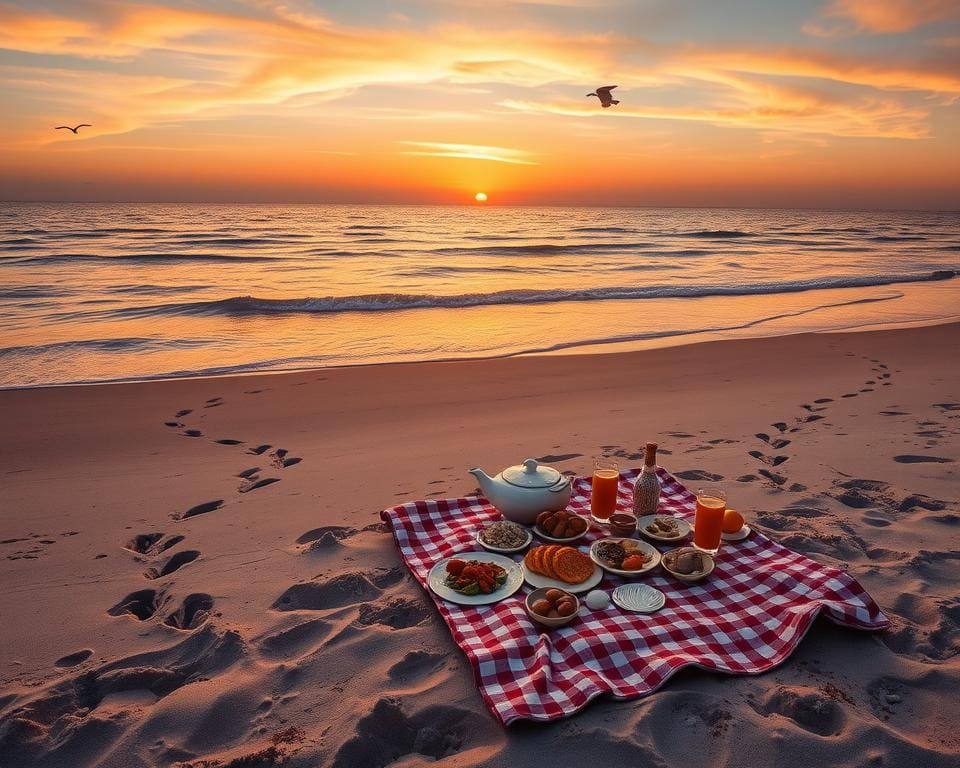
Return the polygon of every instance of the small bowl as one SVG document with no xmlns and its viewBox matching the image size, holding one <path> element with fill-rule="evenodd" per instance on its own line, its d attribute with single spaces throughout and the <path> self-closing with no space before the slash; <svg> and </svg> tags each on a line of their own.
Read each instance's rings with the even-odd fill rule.
<svg viewBox="0 0 960 768">
<path fill-rule="evenodd" d="M 565 590 L 561 590 L 573 598 L 576 607 L 573 613 L 565 617 L 551 618 L 535 613 L 531 607 L 533 603 L 540 599 L 545 597 L 546 593 L 552 588 L 540 588 L 532 591 L 526 598 L 525 603 L 525 607 L 530 617 L 535 621 L 545 626 L 552 628 L 563 626 L 571 622 L 578 617 L 580 606 L 580 602 L 576 595 L 571 594 Z"/>
<path fill-rule="evenodd" d="M 637 518 L 634 514 L 625 512 L 614 512 L 609 519 L 609 528 L 612 534 L 621 537 L 631 537 L 637 528 Z"/>
<path fill-rule="evenodd" d="M 693 583 L 701 581 L 711 574 L 715 568 L 715 558 L 708 553 L 700 551 L 700 555 L 706 560 L 707 566 L 704 571 L 691 574 L 685 574 L 674 571 L 667 565 L 667 557 L 675 553 L 680 553 L 686 551 L 698 551 L 691 547 L 682 547 L 663 554 L 660 564 L 664 571 L 665 571 L 679 581 L 687 583 Z"/>
</svg>

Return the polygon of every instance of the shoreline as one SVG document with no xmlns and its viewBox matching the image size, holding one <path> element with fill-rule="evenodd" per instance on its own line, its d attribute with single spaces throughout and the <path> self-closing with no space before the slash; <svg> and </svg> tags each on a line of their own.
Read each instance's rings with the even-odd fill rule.
<svg viewBox="0 0 960 768">
<path fill-rule="evenodd" d="M 948 353 L 960 346 L 960 323 L 908 329 L 737 339 L 630 352 L 346 367 L 305 372 L 2 391 L 0 403 L 6 438 L 0 448 L 4 503 L 0 534 L 0 753 L 19 766 L 137 768 L 249 759 L 293 726 L 301 731 L 290 764 L 347 766 L 357 744 L 368 745 L 371 766 L 446 758 L 465 766 L 537 768 L 547 750 L 561 750 L 583 763 L 602 755 L 614 764 L 767 765 L 790 753 L 797 767 L 859 766 L 868 754 L 883 764 L 950 768 L 960 745 L 945 702 L 960 685 L 960 624 L 957 620 L 958 468 L 960 464 L 960 362 Z M 624 468 L 640 465 L 644 441 L 659 440 L 661 465 L 689 486 L 719 482 L 751 527 L 815 560 L 848 570 L 891 618 L 891 629 L 874 635 L 816 622 L 787 662 L 758 677 L 684 671 L 652 695 L 628 703 L 601 696 L 572 719 L 501 729 L 485 710 L 468 663 L 422 590 L 405 569 L 378 513 L 403 501 L 465 497 L 476 487 L 466 468 L 478 466 L 492 474 L 531 455 L 570 474 L 587 475 L 594 455 L 615 456 Z M 410 737 L 428 726 L 444 731 L 441 749 Z"/>
<path fill-rule="evenodd" d="M 752 336 L 724 336 L 722 332 L 733 329 L 710 329 L 693 332 L 679 332 L 674 335 L 622 339 L 616 338 L 554 345 L 549 348 L 485 356 L 465 356 L 418 360 L 393 360 L 296 368 L 231 371 L 208 373 L 201 372 L 116 379 L 75 381 L 20 385 L 0 385 L 0 393 L 38 389 L 87 387 L 201 380 L 278 375 L 308 374 L 312 372 L 403 365 L 422 365 L 489 361 L 556 356 L 571 357 L 586 357 L 637 353 L 657 349 L 667 349 L 726 341 L 743 341 L 808 335 L 854 333 L 871 333 L 960 324 L 960 315 L 943 318 L 868 324 L 815 331 L 799 331 Z M 627 347 L 623 349 L 608 349 L 620 345 Z"/>
</svg>

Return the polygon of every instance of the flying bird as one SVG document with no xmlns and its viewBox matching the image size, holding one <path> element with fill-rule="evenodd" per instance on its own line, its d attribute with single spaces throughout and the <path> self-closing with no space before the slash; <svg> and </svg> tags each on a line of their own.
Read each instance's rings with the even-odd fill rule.
<svg viewBox="0 0 960 768">
<path fill-rule="evenodd" d="M 71 131 L 75 134 L 78 134 L 78 129 L 82 127 L 92 127 L 92 124 L 79 124 L 75 127 L 65 126 L 61 126 L 55 127 L 55 130 L 66 129 Z"/>
<path fill-rule="evenodd" d="M 603 108 L 607 108 L 612 105 L 616 105 L 620 103 L 619 101 L 612 98 L 611 91 L 619 86 L 616 85 L 611 85 L 597 88 L 595 92 L 587 94 L 587 97 L 594 96 L 598 97 Z"/>
</svg>

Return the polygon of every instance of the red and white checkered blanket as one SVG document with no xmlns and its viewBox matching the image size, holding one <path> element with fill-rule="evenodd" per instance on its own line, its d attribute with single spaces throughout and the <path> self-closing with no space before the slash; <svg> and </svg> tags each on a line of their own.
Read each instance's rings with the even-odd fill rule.
<svg viewBox="0 0 960 768">
<path fill-rule="evenodd" d="M 613 605 L 595 612 L 582 605 L 579 619 L 561 628 L 546 630 L 531 621 L 523 605 L 528 586 L 501 602 L 483 606 L 460 606 L 443 600 L 428 589 L 427 576 L 432 566 L 446 557 L 475 551 L 477 530 L 501 516 L 484 498 L 408 502 L 380 513 L 391 526 L 406 565 L 436 603 L 453 636 L 470 660 L 481 695 L 492 713 L 506 725 L 517 719 L 545 721 L 570 715 L 604 692 L 626 700 L 656 691 L 679 669 L 692 665 L 715 671 L 744 674 L 762 673 L 783 662 L 796 647 L 819 613 L 844 626 L 870 630 L 886 628 L 888 621 L 875 602 L 849 573 L 814 561 L 784 547 L 756 531 L 739 543 L 724 542 L 714 572 L 702 584 L 681 584 L 658 569 L 642 580 L 666 593 L 666 606 L 652 615 L 628 613 Z M 693 519 L 696 497 L 664 469 L 658 470 L 662 487 L 660 513 Z M 569 510 L 589 515 L 590 478 L 575 480 Z M 621 472 L 618 507 L 631 509 L 634 471 Z M 595 525 L 577 544 L 583 552 L 605 532 Z M 608 574 L 598 588 L 611 590 L 624 580 Z"/>
</svg>

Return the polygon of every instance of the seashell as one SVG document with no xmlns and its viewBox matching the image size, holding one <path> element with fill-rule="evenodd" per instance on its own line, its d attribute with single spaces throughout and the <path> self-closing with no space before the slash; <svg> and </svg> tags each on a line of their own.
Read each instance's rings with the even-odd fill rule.
<svg viewBox="0 0 960 768">
<path fill-rule="evenodd" d="M 644 613 L 652 613 L 663 607 L 666 601 L 664 593 L 646 584 L 639 583 L 623 584 L 614 590 L 612 597 L 615 604 L 626 610 Z"/>
</svg>

